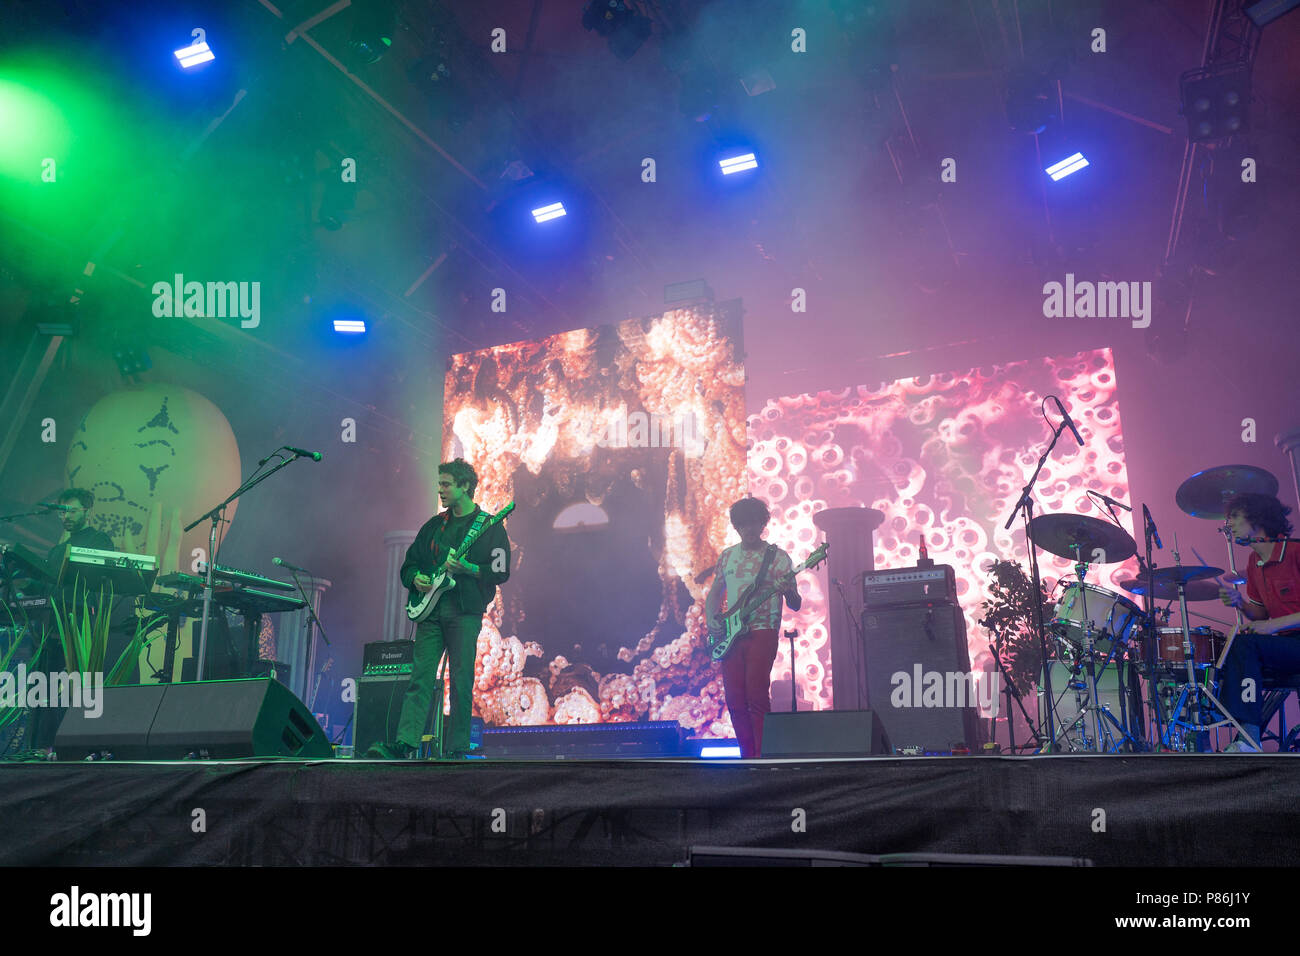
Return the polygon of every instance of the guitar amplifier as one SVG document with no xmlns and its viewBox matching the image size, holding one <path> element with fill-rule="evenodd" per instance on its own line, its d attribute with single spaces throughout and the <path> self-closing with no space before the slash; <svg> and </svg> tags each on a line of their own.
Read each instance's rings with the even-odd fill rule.
<svg viewBox="0 0 1300 956">
<path fill-rule="evenodd" d="M 409 675 L 413 672 L 414 649 L 415 641 L 381 641 L 366 644 L 363 649 L 362 676 L 378 676 Z"/>
<path fill-rule="evenodd" d="M 931 567 L 919 567 L 865 572 L 863 579 L 864 606 L 874 609 L 904 606 L 931 606 L 943 603 L 957 604 L 957 594 L 954 570 L 951 566 L 938 565 Z"/>
</svg>

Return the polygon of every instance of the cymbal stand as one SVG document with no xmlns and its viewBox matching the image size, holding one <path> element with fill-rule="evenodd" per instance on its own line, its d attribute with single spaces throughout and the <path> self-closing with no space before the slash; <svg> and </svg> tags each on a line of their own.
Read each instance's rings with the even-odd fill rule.
<svg viewBox="0 0 1300 956">
<path fill-rule="evenodd" d="M 1138 556 L 1139 580 L 1146 579 L 1147 583 L 1142 596 L 1143 604 L 1143 614 L 1142 625 L 1149 636 L 1143 643 L 1143 659 L 1149 679 L 1150 697 L 1148 705 L 1154 719 L 1152 729 L 1156 742 L 1164 739 L 1165 716 L 1162 697 L 1159 692 L 1158 655 L 1158 628 L 1153 590 L 1153 575 L 1156 569 L 1153 560 L 1153 538 L 1148 509 L 1143 507 L 1143 525 L 1145 558 Z"/>
<path fill-rule="evenodd" d="M 1227 549 L 1229 568 L 1233 576 L 1234 581 L 1238 576 L 1233 545 L 1234 541 L 1230 524 L 1225 524 L 1218 529 L 1224 535 Z M 1234 606 L 1236 628 L 1239 633 L 1244 625 L 1244 618 L 1241 608 Z"/>
<path fill-rule="evenodd" d="M 1242 736 L 1246 736 L 1243 729 L 1216 697 L 1210 687 L 1199 684 L 1196 679 L 1194 653 L 1191 643 L 1185 583 L 1180 577 L 1178 584 L 1178 590 L 1186 674 L 1186 680 L 1179 688 L 1179 697 L 1175 704 L 1162 741 L 1169 749 L 1186 749 L 1189 741 L 1195 750 L 1207 745 L 1202 736 L 1213 730 L 1230 725 Z M 1202 707 L 1224 715 L 1224 719 L 1207 724 L 1202 721 Z M 1181 568 L 1178 546 L 1175 541 L 1175 567 Z M 1185 706 L 1188 711 L 1189 720 L 1180 719 Z"/>
<path fill-rule="evenodd" d="M 1066 426 L 1065 419 L 1053 429 L 1052 440 L 1040 458 L 1033 474 L 1023 489 L 1020 497 L 1004 525 L 1004 530 L 1008 530 L 1015 519 L 1017 513 L 1023 512 L 1030 569 L 1031 602 L 1033 626 L 1038 639 L 1044 692 L 1047 705 L 1045 709 L 1047 722 L 1046 733 L 1049 753 L 1055 751 L 1056 741 L 1054 707 L 1055 703 L 1051 683 L 1047 638 L 1040 599 L 1041 589 L 1041 579 L 1038 560 L 1038 549 L 1033 536 L 1033 502 L 1032 491 L 1045 464 Z"/>
<path fill-rule="evenodd" d="M 1076 560 L 1075 569 L 1079 584 L 1084 651 L 1081 658 L 1088 678 L 1082 688 L 1076 679 L 1071 682 L 1076 695 L 1076 705 L 1080 712 L 1066 733 L 1082 721 L 1084 749 L 1089 751 L 1116 753 L 1127 743 L 1131 749 L 1137 749 L 1137 743 L 1123 721 L 1117 720 L 1107 704 L 1101 702 L 1098 679 L 1112 663 L 1119 667 L 1115 659 L 1119 649 L 1118 639 L 1113 634 L 1111 651 L 1099 671 L 1096 667 L 1097 652 L 1094 637 L 1094 626 L 1087 609 L 1087 597 L 1086 578 L 1088 566 L 1079 556 L 1079 546 L 1075 545 Z M 1090 713 L 1094 723 L 1096 737 L 1089 739 L 1087 727 L 1087 717 Z M 1087 705 L 1083 703 L 1082 694 L 1085 689 L 1090 693 Z M 1116 739 L 1107 722 L 1120 733 L 1120 739 Z"/>
</svg>

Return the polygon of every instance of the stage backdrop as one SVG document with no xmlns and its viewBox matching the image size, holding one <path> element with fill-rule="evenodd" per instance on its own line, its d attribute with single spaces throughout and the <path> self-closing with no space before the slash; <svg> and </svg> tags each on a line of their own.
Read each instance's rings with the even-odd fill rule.
<svg viewBox="0 0 1300 956">
<path fill-rule="evenodd" d="M 828 507 L 864 506 L 881 510 L 887 516 L 876 534 L 874 560 L 876 569 L 915 566 L 921 534 L 934 561 L 954 567 L 975 670 L 991 638 L 978 624 L 988 583 L 987 566 L 998 559 L 1028 560 L 1022 521 L 1003 531 L 1007 517 L 1051 436 L 1041 405 L 1046 394 L 1058 394 L 1087 442 L 1081 450 L 1067 430 L 1035 486 L 1035 514 L 1072 513 L 1107 518 L 1084 492 L 1090 488 L 1127 503 L 1129 497 L 1114 369 L 1109 349 L 1056 358 L 1039 359 L 769 401 L 749 423 L 753 442 L 749 455 L 751 493 L 767 502 L 776 516 L 767 537 L 801 560 L 821 536 L 811 516 Z M 787 613 L 785 626 L 796 626 L 799 695 L 819 710 L 832 707 L 832 680 L 825 571 L 803 575 L 804 605 L 798 614 Z M 1137 564 L 1133 560 L 1094 568 L 1087 580 L 1117 592 L 1120 578 L 1135 576 Z M 1041 571 L 1050 590 L 1062 575 L 1074 576 L 1071 562 L 1042 553 Z M 788 647 L 784 640 L 772 676 L 789 681 Z M 1120 511 L 1123 527 L 1132 535 L 1130 515 Z M 1048 403 L 1052 422 L 1060 421 L 1054 405 Z"/>
<path fill-rule="evenodd" d="M 451 357 L 445 382 L 444 458 L 465 457 L 481 478 L 475 500 L 491 511 L 514 499 L 517 509 L 506 523 L 514 554 L 511 578 L 489 610 L 479 640 L 474 707 L 490 726 L 675 719 L 702 736 L 732 736 L 719 675 L 706 650 L 701 611 L 708 584 L 694 579 L 712 567 L 728 538 L 727 506 L 745 493 L 746 438 L 738 305 L 694 308 Z"/>
</svg>

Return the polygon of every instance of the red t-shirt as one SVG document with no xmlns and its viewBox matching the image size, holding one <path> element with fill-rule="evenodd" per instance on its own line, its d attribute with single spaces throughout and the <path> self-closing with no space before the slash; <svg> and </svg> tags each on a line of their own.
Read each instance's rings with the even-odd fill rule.
<svg viewBox="0 0 1300 956">
<path fill-rule="evenodd" d="M 1300 546 L 1291 549 L 1288 542 L 1277 542 L 1267 560 L 1261 560 L 1253 553 L 1247 568 L 1247 598 L 1254 604 L 1265 609 L 1271 620 L 1300 612 Z"/>
</svg>

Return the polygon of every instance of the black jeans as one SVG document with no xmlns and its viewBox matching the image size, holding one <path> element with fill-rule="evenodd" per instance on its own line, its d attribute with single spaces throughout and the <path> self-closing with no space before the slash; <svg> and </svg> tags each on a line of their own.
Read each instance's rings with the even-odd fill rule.
<svg viewBox="0 0 1300 956">
<path fill-rule="evenodd" d="M 1266 669 L 1279 674 L 1300 674 L 1300 634 L 1286 635 L 1237 634 L 1220 673 L 1221 681 L 1220 702 L 1239 723 L 1260 726 L 1262 714 L 1261 703 L 1263 674 Z"/>
</svg>

